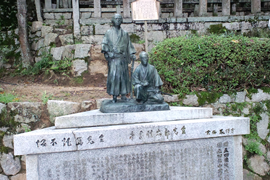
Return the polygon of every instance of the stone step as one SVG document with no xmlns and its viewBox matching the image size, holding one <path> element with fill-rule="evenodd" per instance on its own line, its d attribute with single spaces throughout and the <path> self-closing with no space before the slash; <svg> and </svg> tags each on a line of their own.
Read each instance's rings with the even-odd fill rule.
<svg viewBox="0 0 270 180">
<path fill-rule="evenodd" d="M 56 127 L 52 127 L 17 135 L 14 136 L 14 143 L 15 155 L 36 154 L 59 152 L 76 151 L 117 147 L 138 145 L 176 141 L 182 141 L 194 139 L 202 139 L 229 136 L 233 136 L 249 134 L 249 118 L 241 117 L 234 117 L 214 116 L 213 118 L 173 121 L 158 122 L 134 124 L 118 125 L 85 128 L 61 129 L 56 129 Z M 111 118 L 114 119 L 112 114 Z"/>
<path fill-rule="evenodd" d="M 56 117 L 55 123 L 55 127 L 59 129 L 66 128 L 92 127 L 95 126 L 104 126 L 122 124 L 132 124 L 139 123 L 156 122 L 167 121 L 182 120 L 193 119 L 212 118 L 212 108 L 190 107 L 170 107 L 170 110 L 160 111 L 137 112 L 125 113 L 103 113 L 98 110 L 94 110 L 75 114 L 58 117 Z"/>
</svg>

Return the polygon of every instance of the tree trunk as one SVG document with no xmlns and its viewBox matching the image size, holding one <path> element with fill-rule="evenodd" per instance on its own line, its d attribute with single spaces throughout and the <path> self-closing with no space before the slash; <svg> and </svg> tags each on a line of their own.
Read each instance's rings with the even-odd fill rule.
<svg viewBox="0 0 270 180">
<path fill-rule="evenodd" d="M 17 6 L 18 12 L 17 16 L 18 22 L 19 36 L 19 40 L 21 49 L 22 63 L 23 67 L 29 67 L 33 62 L 33 58 L 30 51 L 30 47 L 28 42 L 27 23 L 27 9 L 26 0 L 17 0 Z"/>
</svg>

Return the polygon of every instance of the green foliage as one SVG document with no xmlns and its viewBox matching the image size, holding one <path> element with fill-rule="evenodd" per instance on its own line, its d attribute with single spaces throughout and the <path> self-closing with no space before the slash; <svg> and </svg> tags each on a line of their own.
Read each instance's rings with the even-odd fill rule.
<svg viewBox="0 0 270 180">
<path fill-rule="evenodd" d="M 25 132 L 30 132 L 32 130 L 30 129 L 29 128 L 29 127 L 25 125 L 24 126 L 23 124 L 22 129 L 23 127 Z"/>
<path fill-rule="evenodd" d="M 51 99 L 53 96 L 51 94 L 47 94 L 46 91 L 42 94 L 42 99 L 41 99 L 43 104 L 46 104 L 50 98 Z"/>
<path fill-rule="evenodd" d="M 14 30 L 12 30 L 8 32 L 3 31 L 1 32 L 0 30 L 0 55 L 2 58 L 0 61 L 3 61 L 3 63 L 18 64 L 20 57 L 21 56 L 19 51 L 17 51 L 19 47 L 19 46 L 18 42 L 16 45 L 15 40 L 17 39 L 18 41 L 18 35 L 15 34 Z"/>
<path fill-rule="evenodd" d="M 12 94 L 8 94 L 4 93 L 2 94 L 0 94 L 0 103 L 5 103 L 6 104 L 10 102 L 16 102 L 20 99 L 16 98 L 18 97 Z"/>
<path fill-rule="evenodd" d="M 58 24 L 58 26 L 63 26 L 65 23 L 65 19 L 63 15 L 62 15 L 60 19 L 56 21 L 56 24 Z"/>
<path fill-rule="evenodd" d="M 249 140 L 248 139 L 247 145 L 245 147 L 246 150 L 252 154 L 257 154 L 261 156 L 262 154 L 263 156 L 263 154 L 259 147 L 259 143 L 255 141 Z"/>
<path fill-rule="evenodd" d="M 43 72 L 45 72 L 51 70 L 55 72 L 62 72 L 69 71 L 72 65 L 72 60 L 66 58 L 62 60 L 56 61 L 54 61 L 52 55 L 50 54 L 43 54 L 41 60 L 33 65 L 33 66 L 26 69 L 21 68 L 23 67 L 18 68 L 17 72 L 17 76 L 18 74 L 23 75 L 37 75 Z"/>
<path fill-rule="evenodd" d="M 131 42 L 134 43 L 138 43 L 140 41 L 140 37 L 139 36 L 135 34 L 131 34 L 130 37 Z"/>
<path fill-rule="evenodd" d="M 270 93 L 270 87 L 261 87 L 260 89 L 264 90 L 263 91 L 263 92 L 268 93 Z"/>
<path fill-rule="evenodd" d="M 76 77 L 72 80 L 77 84 L 82 84 L 83 82 L 83 76 L 78 76 L 80 77 Z"/>
<path fill-rule="evenodd" d="M 18 113 L 15 111 L 6 112 L 8 111 L 4 109 L 0 115 L 0 127 L 9 127 L 9 131 L 12 132 L 16 132 L 16 127 L 17 127 L 21 124 L 15 121 L 14 120 L 14 116 Z"/>
<path fill-rule="evenodd" d="M 244 36 L 249 37 L 253 37 L 266 38 L 270 38 L 270 30 L 267 28 L 263 28 L 265 29 L 255 27 L 255 28 L 252 29 L 248 32 L 243 34 Z"/>
<path fill-rule="evenodd" d="M 17 26 L 17 16 L 16 18 L 17 10 L 17 6 L 16 2 L 18 1 L 10 0 L 1 0 L 0 3 L 0 7 L 1 11 L 0 16 L 0 31 L 8 31 L 16 28 Z"/>
<path fill-rule="evenodd" d="M 258 136 L 257 127 L 257 123 L 262 119 L 260 115 L 260 114 L 264 112 L 263 106 L 265 105 L 262 103 L 256 103 L 254 107 L 250 109 L 250 114 L 248 116 L 250 119 L 250 134 L 245 135 L 245 137 L 251 140 L 254 139 L 258 141 L 261 141 L 260 137 Z"/>
<path fill-rule="evenodd" d="M 198 101 L 199 105 L 200 106 L 204 105 L 206 102 L 209 103 L 214 103 L 216 102 L 218 98 L 220 98 L 223 94 L 219 92 L 199 92 L 201 93 L 196 93 L 197 97 L 198 97 Z"/>
<path fill-rule="evenodd" d="M 225 32 L 228 30 L 223 26 L 221 25 L 223 24 L 213 24 L 215 25 L 210 25 L 210 26 L 207 30 L 208 32 L 212 34 L 212 33 L 215 34 L 220 34 Z"/>
<path fill-rule="evenodd" d="M 268 82 L 270 64 L 269 58 L 270 56 L 270 43 L 254 38 L 249 38 L 241 36 L 225 36 L 211 35 L 199 37 L 196 36 L 182 37 L 167 39 L 157 44 L 150 53 L 150 61 L 157 69 L 164 83 L 163 90 L 179 94 L 186 94 L 192 92 L 192 87 L 202 87 L 211 92 L 232 92 L 239 91 L 250 88 L 256 88 Z"/>
</svg>

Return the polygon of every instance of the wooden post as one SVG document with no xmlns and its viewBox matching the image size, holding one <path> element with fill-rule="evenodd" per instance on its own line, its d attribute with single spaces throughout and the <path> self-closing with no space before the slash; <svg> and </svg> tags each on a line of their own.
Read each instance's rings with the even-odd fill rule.
<svg viewBox="0 0 270 180">
<path fill-rule="evenodd" d="M 72 0 L 73 6 L 73 26 L 74 36 L 76 40 L 79 40 L 80 38 L 80 15 L 79 4 L 79 0 Z"/>
<path fill-rule="evenodd" d="M 225 16 L 229 16 L 230 14 L 230 0 L 222 0 L 222 15 Z"/>
<path fill-rule="evenodd" d="M 67 0 L 63 0 L 63 8 L 68 8 L 68 1 Z"/>
<path fill-rule="evenodd" d="M 101 4 L 100 0 L 94 0 L 94 17 L 99 18 L 101 17 Z"/>
<path fill-rule="evenodd" d="M 234 3 L 233 5 L 232 3 L 231 9 L 232 15 L 236 15 L 236 3 Z"/>
<path fill-rule="evenodd" d="M 121 15 L 121 7 L 122 6 L 118 5 L 116 7 L 116 13 Z"/>
<path fill-rule="evenodd" d="M 126 18 L 130 18 L 130 9 L 129 0 L 123 0 L 123 17 Z"/>
<path fill-rule="evenodd" d="M 57 0 L 56 3 L 56 8 L 59 9 L 60 7 L 59 0 Z"/>
<path fill-rule="evenodd" d="M 52 4 L 51 0 L 45 0 L 45 9 L 52 9 Z"/>
<path fill-rule="evenodd" d="M 26 0 L 17 0 L 18 14 L 17 12 L 18 27 L 19 33 L 18 31 L 20 46 L 21 50 L 22 62 L 23 67 L 29 67 L 33 62 L 33 58 L 31 54 L 30 47 L 29 43 L 28 42 L 27 21 L 27 7 Z"/>
<path fill-rule="evenodd" d="M 261 0 L 251 0 L 251 13 L 255 14 L 261 12 Z"/>
<path fill-rule="evenodd" d="M 71 0 L 68 0 L 68 8 L 72 8 L 72 4 Z"/>
<path fill-rule="evenodd" d="M 40 0 L 35 0 L 35 2 L 37 17 L 38 21 L 43 22 L 43 20 L 41 14 L 41 9 Z"/>
<path fill-rule="evenodd" d="M 148 34 L 147 25 L 147 21 L 143 21 L 146 23 L 144 23 L 145 29 L 144 27 L 145 31 L 145 50 L 147 54 L 148 52 L 148 37 L 147 32 Z"/>
<path fill-rule="evenodd" d="M 206 16 L 207 14 L 207 0 L 199 0 L 199 16 Z"/>
<path fill-rule="evenodd" d="M 182 17 L 182 9 L 183 1 L 181 0 L 174 0 L 174 17 Z"/>
</svg>

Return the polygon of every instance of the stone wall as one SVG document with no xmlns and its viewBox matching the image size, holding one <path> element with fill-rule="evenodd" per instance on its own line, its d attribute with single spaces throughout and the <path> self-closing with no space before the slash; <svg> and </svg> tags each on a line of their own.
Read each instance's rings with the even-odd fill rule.
<svg viewBox="0 0 270 180">
<path fill-rule="evenodd" d="M 100 19 L 96 18 L 90 18 L 92 13 L 81 13 L 82 20 L 80 18 L 80 36 L 75 38 L 73 34 L 72 13 L 44 13 L 45 18 L 44 23 L 38 22 L 33 22 L 30 36 L 32 40 L 32 51 L 35 57 L 35 62 L 39 62 L 44 54 L 52 54 L 53 59 L 57 61 L 63 59 L 68 58 L 73 60 L 73 72 L 74 76 L 80 76 L 82 72 L 87 71 L 91 73 L 89 74 L 101 73 L 106 76 L 107 70 L 107 63 L 102 53 L 100 53 L 102 40 L 105 33 L 111 26 L 111 18 L 105 18 Z M 162 18 L 157 21 L 148 21 L 148 46 L 149 52 L 155 45 L 155 44 L 167 38 L 171 38 L 180 36 L 184 36 L 195 32 L 202 35 L 207 33 L 207 29 L 212 25 L 217 24 L 221 24 L 229 30 L 246 33 L 254 28 L 267 28 L 269 16 L 265 15 L 259 16 L 233 16 L 211 17 L 198 17 L 176 18 Z M 130 34 L 133 43 L 137 51 L 137 59 L 140 52 L 145 49 L 144 44 L 144 22 L 140 21 L 133 21 L 129 18 L 125 18 L 121 27 Z"/>
<path fill-rule="evenodd" d="M 13 179 L 25 177 L 25 157 L 14 157 L 13 153 L 13 135 L 47 127 L 53 126 L 55 117 L 99 108 L 103 99 L 96 100 L 84 101 L 80 103 L 62 101 L 50 100 L 45 104 L 38 102 L 13 102 L 6 104 L 0 104 L 1 144 L 1 152 L 0 163 L 1 167 L 0 172 L 2 173 L 0 177 Z M 244 179 L 254 179 L 258 180 L 263 178 L 269 178 L 268 174 L 270 173 L 270 150 L 269 146 L 270 142 L 269 122 L 270 100 L 270 94 L 260 89 L 255 93 L 248 93 L 247 91 L 239 92 L 230 95 L 224 94 L 213 103 L 206 102 L 201 107 L 209 107 L 213 109 L 214 115 L 245 116 L 251 118 L 251 135 L 243 137 L 243 152 L 244 170 L 243 169 Z M 165 101 L 172 105 L 199 106 L 200 97 L 196 95 L 187 95 L 183 98 L 179 99 L 178 95 L 173 95 L 173 97 L 164 95 Z M 250 141 L 248 138 L 253 136 L 256 140 Z"/>
<path fill-rule="evenodd" d="M 1 155 L 0 156 L 0 180 L 22 180 L 26 179 L 25 157 L 14 157 L 13 135 L 16 134 L 27 132 L 52 126 L 54 122 L 55 117 L 79 112 L 92 110 L 97 108 L 96 100 L 84 101 L 80 103 L 63 101 L 58 101 L 50 100 L 45 104 L 38 102 L 13 102 L 6 104 L 0 103 L 0 148 Z"/>
</svg>

